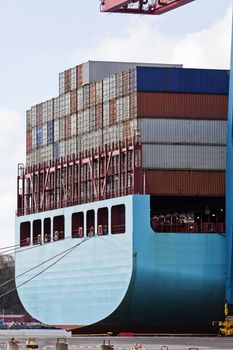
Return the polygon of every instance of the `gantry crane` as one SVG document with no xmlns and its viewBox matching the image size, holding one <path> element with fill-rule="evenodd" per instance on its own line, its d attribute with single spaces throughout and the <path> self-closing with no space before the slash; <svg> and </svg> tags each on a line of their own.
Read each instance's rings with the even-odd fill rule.
<svg viewBox="0 0 233 350">
<path fill-rule="evenodd" d="M 101 11 L 104 12 L 127 13 L 136 14 L 159 15 L 189 3 L 195 0 L 101 0 Z"/>
<path fill-rule="evenodd" d="M 226 266 L 225 289 L 225 309 L 224 307 L 225 320 L 217 323 L 221 335 L 232 336 L 233 334 L 233 160 L 233 84 L 233 42 L 232 40 L 231 61 L 231 72 L 230 77 L 229 98 L 228 115 L 227 148 L 226 185 Z M 195 0 L 101 0 L 101 12 L 124 13 L 134 14 L 157 15 L 162 14 L 181 6 L 182 6 L 187 4 Z M 215 320 L 212 324 L 216 324 Z"/>
</svg>

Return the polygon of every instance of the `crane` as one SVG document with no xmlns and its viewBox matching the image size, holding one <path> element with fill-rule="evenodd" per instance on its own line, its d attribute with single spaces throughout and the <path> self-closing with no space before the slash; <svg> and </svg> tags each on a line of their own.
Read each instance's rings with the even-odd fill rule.
<svg viewBox="0 0 233 350">
<path fill-rule="evenodd" d="M 226 266 L 225 289 L 225 305 L 224 309 L 225 319 L 224 321 L 213 321 L 213 325 L 218 325 L 220 335 L 233 336 L 233 174 L 233 114 L 233 31 L 232 33 L 231 64 L 230 78 L 229 95 L 228 115 L 227 138 L 226 177 Z M 121 13 L 155 15 L 159 15 L 187 4 L 195 0 L 101 0 L 101 12 Z"/>
<path fill-rule="evenodd" d="M 136 14 L 159 15 L 174 9 L 187 4 L 195 0 L 101 0 L 101 11 L 104 12 L 125 13 Z"/>
</svg>

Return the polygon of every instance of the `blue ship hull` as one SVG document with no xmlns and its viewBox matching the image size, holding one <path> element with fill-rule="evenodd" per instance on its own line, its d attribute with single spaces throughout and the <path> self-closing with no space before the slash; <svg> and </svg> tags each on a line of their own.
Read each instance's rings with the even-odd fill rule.
<svg viewBox="0 0 233 350">
<path fill-rule="evenodd" d="M 186 325 L 204 327 L 211 327 L 211 320 L 222 319 L 225 293 L 225 281 L 226 257 L 225 236 L 217 233 L 155 233 L 150 226 L 150 197 L 145 195 L 132 195 L 123 197 L 30 215 L 16 218 L 16 239 L 19 244 L 19 231 L 21 223 L 61 215 L 65 216 L 66 233 L 65 240 L 39 245 L 32 249 L 20 248 L 24 252 L 16 254 L 16 282 L 19 296 L 26 310 L 35 318 L 46 324 L 70 328 L 83 327 L 93 325 L 103 325 L 108 331 L 110 325 L 129 329 L 134 326 L 144 329 L 156 327 L 186 327 Z M 115 235 L 110 233 L 105 236 L 96 236 L 83 242 L 83 238 L 71 238 L 71 215 L 75 212 L 94 209 L 97 214 L 98 208 L 110 207 L 118 204 L 126 204 L 126 233 Z M 76 245 L 79 241 L 80 245 L 61 260 L 33 279 L 33 277 L 56 260 L 55 259 L 23 275 L 29 269 Z"/>
</svg>

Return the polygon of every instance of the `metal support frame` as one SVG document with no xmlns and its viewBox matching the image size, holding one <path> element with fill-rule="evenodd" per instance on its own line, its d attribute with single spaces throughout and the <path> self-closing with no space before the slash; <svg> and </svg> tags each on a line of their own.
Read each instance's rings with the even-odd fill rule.
<svg viewBox="0 0 233 350">
<path fill-rule="evenodd" d="M 131 139 L 114 143 L 88 151 L 60 159 L 60 161 L 49 162 L 30 167 L 24 169 L 23 165 L 18 166 L 17 189 L 18 193 L 17 208 L 17 215 L 19 216 L 90 202 L 110 198 L 118 197 L 124 195 L 143 192 L 143 183 L 141 173 L 142 163 L 137 160 L 141 158 L 142 149 L 141 142 L 137 135 Z"/>
<path fill-rule="evenodd" d="M 159 15 L 194 1 L 195 0 L 158 0 L 154 1 L 154 3 L 147 0 L 101 0 L 101 11 L 104 12 L 122 13 L 139 14 L 155 15 Z"/>
</svg>

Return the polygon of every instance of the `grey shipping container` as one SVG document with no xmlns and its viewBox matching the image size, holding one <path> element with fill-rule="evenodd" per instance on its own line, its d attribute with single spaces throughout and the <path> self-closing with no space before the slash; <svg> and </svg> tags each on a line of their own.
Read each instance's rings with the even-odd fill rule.
<svg viewBox="0 0 233 350">
<path fill-rule="evenodd" d="M 224 170 L 226 166 L 226 146 L 215 146 L 213 145 L 209 146 L 187 145 L 169 145 L 147 144 L 143 144 L 142 149 L 142 163 L 144 168 L 157 169 L 180 169 L 211 170 Z"/>
<path fill-rule="evenodd" d="M 190 120 L 170 119 L 166 119 L 162 118 L 160 119 L 142 119 L 138 120 L 138 128 L 141 132 L 142 142 L 145 143 L 175 143 L 198 144 L 207 144 L 226 145 L 226 138 L 227 122 L 222 120 Z"/>
</svg>

